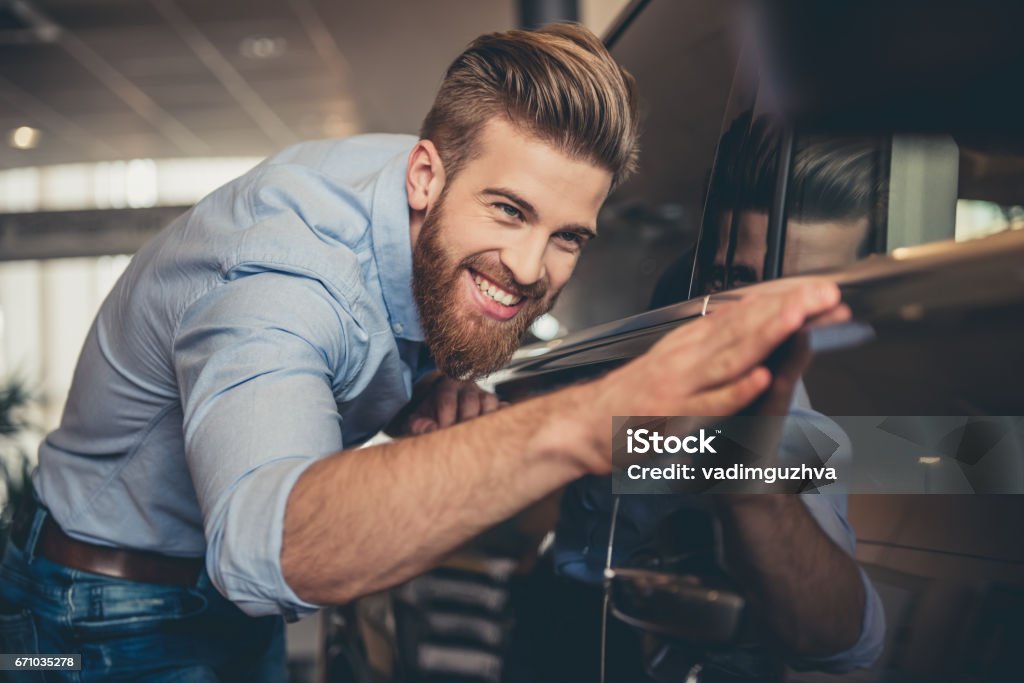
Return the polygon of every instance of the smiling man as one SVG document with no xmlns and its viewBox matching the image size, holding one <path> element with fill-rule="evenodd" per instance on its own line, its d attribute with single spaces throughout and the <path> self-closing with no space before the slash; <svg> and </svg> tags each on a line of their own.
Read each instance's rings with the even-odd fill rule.
<svg viewBox="0 0 1024 683">
<path fill-rule="evenodd" d="M 502 116 L 489 116 L 476 135 L 477 155 L 470 164 L 472 171 L 462 174 L 444 188 L 421 226 L 413 226 L 413 289 L 428 344 L 438 365 L 454 377 L 480 376 L 501 367 L 519 344 L 530 322 L 551 308 L 559 292 L 568 281 L 585 242 L 596 236 L 596 215 L 609 191 L 612 178 L 607 169 L 582 158 L 570 158 L 548 141 L 526 134 L 519 126 Z M 428 128 L 410 156 L 408 193 L 425 208 L 436 170 L 443 167 L 436 145 L 428 140 L 437 137 Z"/>
<path fill-rule="evenodd" d="M 750 403 L 773 383 L 763 359 L 807 319 L 836 309 L 839 290 L 825 281 L 802 281 L 766 289 L 667 336 L 646 355 L 595 382 L 503 409 L 470 381 L 503 365 L 533 318 L 548 310 L 571 275 L 610 189 L 634 168 L 638 117 L 633 83 L 590 32 L 568 24 L 539 31 L 492 34 L 476 40 L 450 67 L 419 137 L 380 135 L 304 143 L 283 152 L 203 200 L 140 251 L 104 303 L 85 343 L 60 427 L 45 439 L 33 479 L 38 501 L 20 512 L 0 575 L 0 649 L 6 652 L 82 653 L 80 680 L 284 680 L 282 615 L 292 618 L 389 587 L 422 572 L 470 538 L 580 476 L 610 471 L 610 415 L 730 414 Z M 384 428 L 417 435 L 357 451 L 354 447 Z"/>
</svg>

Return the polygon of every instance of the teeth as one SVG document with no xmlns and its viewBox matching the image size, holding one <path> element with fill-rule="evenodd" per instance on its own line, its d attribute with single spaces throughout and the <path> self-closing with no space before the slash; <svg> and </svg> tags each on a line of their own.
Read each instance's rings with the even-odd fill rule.
<svg viewBox="0 0 1024 683">
<path fill-rule="evenodd" d="M 502 289 L 493 283 L 479 275 L 474 275 L 474 280 L 481 292 L 485 294 L 492 299 L 506 306 L 511 306 L 516 304 L 522 299 Z"/>
</svg>

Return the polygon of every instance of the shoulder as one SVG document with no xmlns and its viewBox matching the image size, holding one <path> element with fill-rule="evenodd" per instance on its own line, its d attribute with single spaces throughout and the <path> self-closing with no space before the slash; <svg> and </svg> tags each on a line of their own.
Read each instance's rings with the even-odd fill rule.
<svg viewBox="0 0 1024 683">
<path fill-rule="evenodd" d="M 264 162 L 264 166 L 292 165 L 312 168 L 326 175 L 341 177 L 358 177 L 361 169 L 369 171 L 381 168 L 397 155 L 408 154 L 417 140 L 416 136 L 400 134 L 365 134 L 344 138 L 306 141 L 289 147 Z"/>
<path fill-rule="evenodd" d="M 358 252 L 367 247 L 374 206 L 384 188 L 389 199 L 399 195 L 404 199 L 404 186 L 396 176 L 396 166 L 401 165 L 417 138 L 405 135 L 365 135 L 341 140 L 309 141 L 289 148 L 262 163 L 243 178 L 239 192 L 246 202 L 252 226 L 257 228 L 267 221 L 286 223 L 327 245 L 339 244 Z M 262 241 L 267 235 L 265 230 L 257 230 L 247 241 Z"/>
<path fill-rule="evenodd" d="M 293 365 L 299 357 L 320 359 L 333 381 L 340 386 L 364 364 L 372 349 L 375 328 L 384 327 L 387 323 L 378 320 L 376 312 L 342 297 L 320 278 L 293 272 L 263 269 L 234 277 L 200 297 L 186 310 L 174 335 L 173 354 L 175 365 L 201 367 L 222 351 L 230 355 L 233 364 L 243 364 L 258 355 L 263 363 Z"/>
</svg>

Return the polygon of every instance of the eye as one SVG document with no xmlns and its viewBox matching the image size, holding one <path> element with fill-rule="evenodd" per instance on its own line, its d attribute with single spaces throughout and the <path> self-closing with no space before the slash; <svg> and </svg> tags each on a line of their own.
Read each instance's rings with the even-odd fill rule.
<svg viewBox="0 0 1024 683">
<path fill-rule="evenodd" d="M 519 220 L 523 220 L 523 213 L 517 208 L 509 204 L 502 202 L 497 202 L 492 204 L 492 206 L 498 209 L 507 216 Z"/>
<path fill-rule="evenodd" d="M 585 242 L 584 237 L 578 233 L 570 231 L 562 231 L 560 232 L 554 233 L 554 237 L 569 244 L 580 246 Z"/>
</svg>

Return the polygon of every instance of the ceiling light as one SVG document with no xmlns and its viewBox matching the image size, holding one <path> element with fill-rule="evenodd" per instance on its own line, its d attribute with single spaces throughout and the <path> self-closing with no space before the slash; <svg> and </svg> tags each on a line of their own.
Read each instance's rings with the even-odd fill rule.
<svg viewBox="0 0 1024 683">
<path fill-rule="evenodd" d="M 239 49 L 241 55 L 251 59 L 271 59 L 280 57 L 287 51 L 287 40 L 283 37 L 275 37 L 263 35 L 249 36 L 242 40 Z"/>
<path fill-rule="evenodd" d="M 27 126 L 20 126 L 10 131 L 8 138 L 9 145 L 17 149 L 27 150 L 35 148 L 38 145 L 41 134 L 39 129 Z"/>
<path fill-rule="evenodd" d="M 339 114 L 330 114 L 324 117 L 322 127 L 322 133 L 329 137 L 345 137 L 353 135 L 358 132 L 355 124 L 350 118 Z"/>
</svg>

